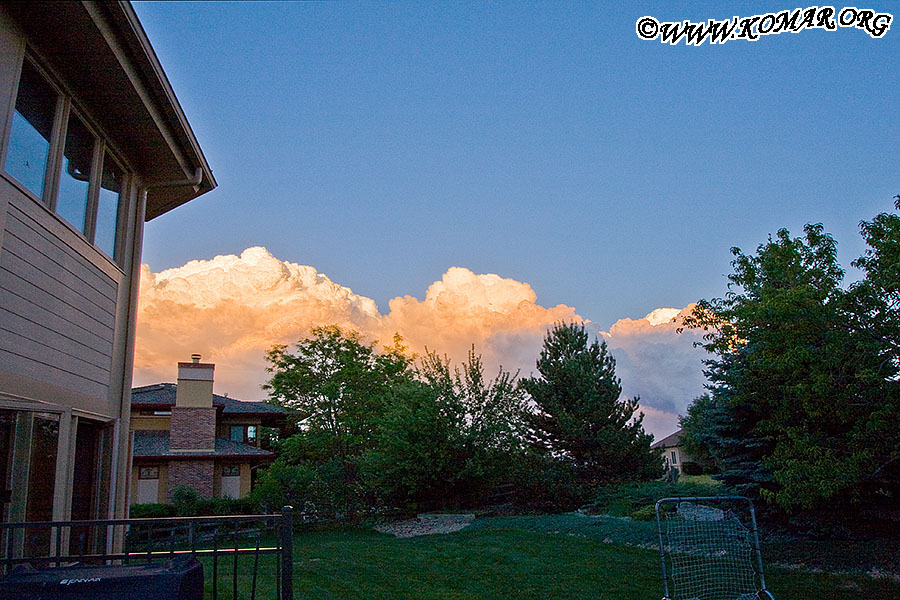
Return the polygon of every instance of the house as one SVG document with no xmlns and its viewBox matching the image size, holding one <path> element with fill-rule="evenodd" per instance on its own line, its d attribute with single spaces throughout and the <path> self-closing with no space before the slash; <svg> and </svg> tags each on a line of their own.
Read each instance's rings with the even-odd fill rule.
<svg viewBox="0 0 900 600">
<path fill-rule="evenodd" d="M 0 501 L 3 522 L 120 518 L 127 515 L 130 397 L 143 224 L 213 189 L 217 183 L 132 6 L 127 2 L 30 2 L 0 4 Z"/>
<path fill-rule="evenodd" d="M 686 453 L 682 446 L 681 440 L 682 436 L 682 429 L 679 430 L 656 442 L 651 445 L 651 449 L 661 449 L 666 471 L 669 472 L 673 467 L 679 475 L 684 474 L 683 469 L 684 463 L 694 462 L 694 459 Z"/>
<path fill-rule="evenodd" d="M 214 365 L 200 362 L 200 355 L 194 354 L 191 362 L 178 362 L 178 382 L 137 387 L 132 390 L 131 427 L 133 432 L 132 503 L 171 502 L 173 492 L 179 485 L 186 485 L 196 490 L 201 497 L 245 497 L 250 491 L 257 467 L 271 462 L 275 455 L 260 447 L 261 428 L 281 428 L 285 426 L 287 410 L 262 402 L 246 402 L 213 393 Z"/>
</svg>

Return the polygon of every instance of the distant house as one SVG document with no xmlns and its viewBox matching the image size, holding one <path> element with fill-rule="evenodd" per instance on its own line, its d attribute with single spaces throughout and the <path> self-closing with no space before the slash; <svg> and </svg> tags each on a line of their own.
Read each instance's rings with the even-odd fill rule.
<svg viewBox="0 0 900 600">
<path fill-rule="evenodd" d="M 682 430 L 679 430 L 656 442 L 651 445 L 651 449 L 661 449 L 667 473 L 673 467 L 680 475 L 683 474 L 683 465 L 687 462 L 694 462 L 694 459 L 686 453 L 682 446 Z"/>
<path fill-rule="evenodd" d="M 217 187 L 215 179 L 132 6 L 127 2 L 32 2 L 0 3 L 0 514 L 2 523 L 120 518 L 126 516 L 129 463 L 129 409 L 143 224 Z M 87 551 L 57 537 L 28 536 L 26 552 Z"/>
<path fill-rule="evenodd" d="M 133 433 L 133 455 L 131 485 L 131 503 L 162 503 L 171 501 L 173 490 L 182 484 L 191 487 L 205 498 L 224 497 L 241 498 L 249 494 L 257 467 L 273 461 L 272 452 L 260 448 L 261 427 L 282 428 L 285 424 L 287 413 L 286 409 L 261 402 L 249 402 L 213 394 L 214 364 L 200 363 L 200 355 L 194 355 L 191 362 L 178 363 L 178 382 L 157 384 L 133 388 L 131 399 L 131 429 Z"/>
</svg>

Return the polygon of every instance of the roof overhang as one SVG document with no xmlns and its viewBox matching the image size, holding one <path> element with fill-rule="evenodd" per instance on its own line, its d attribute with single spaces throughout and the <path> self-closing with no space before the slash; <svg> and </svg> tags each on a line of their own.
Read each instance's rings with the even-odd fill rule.
<svg viewBox="0 0 900 600">
<path fill-rule="evenodd" d="M 130 2 L 71 1 L 65 2 L 32 1 L 5 4 L 5 9 L 16 21 L 27 37 L 30 48 L 49 62 L 85 109 L 98 120 L 111 146 L 139 175 L 144 186 L 149 185 L 146 214 L 148 221 L 215 188 L 216 181 L 157 57 Z M 198 170 L 203 174 L 198 185 L 151 187 L 155 183 L 190 180 Z"/>
</svg>

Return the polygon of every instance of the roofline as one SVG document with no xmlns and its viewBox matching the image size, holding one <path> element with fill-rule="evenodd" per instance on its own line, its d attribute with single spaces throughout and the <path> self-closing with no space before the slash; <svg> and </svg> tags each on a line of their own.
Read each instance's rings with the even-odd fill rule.
<svg viewBox="0 0 900 600">
<path fill-rule="evenodd" d="M 680 445 L 681 441 L 680 436 L 684 431 L 680 428 L 672 433 L 651 444 L 651 449 L 654 449 L 664 447 L 676 447 Z M 673 440 L 674 443 L 668 443 L 671 438 L 676 438 L 674 437 L 679 436 L 678 440 Z"/>
<path fill-rule="evenodd" d="M 150 75 L 150 81 L 144 81 L 152 99 L 170 109 L 175 119 L 166 118 L 171 133 L 177 137 L 183 148 L 169 147 L 176 157 L 183 156 L 183 150 L 189 151 L 191 155 L 182 158 L 189 164 L 183 165 L 185 179 L 189 179 L 198 167 L 202 170 L 202 177 L 195 197 L 212 190 L 218 186 L 207 160 L 192 129 L 153 47 L 130 1 L 126 0 L 118 0 L 115 4 L 92 1 L 83 2 L 88 10 L 102 6 L 109 10 L 115 21 L 120 21 L 114 24 L 125 36 L 137 41 L 139 52 L 134 53 L 134 59 L 142 64 L 138 65 L 138 74 L 145 80 Z M 171 202 L 148 216 L 148 220 L 171 210 L 189 200 Z M 163 111 L 163 116 L 167 117 L 170 111 Z M 145 182 L 144 186 L 153 184 L 155 182 Z"/>
<path fill-rule="evenodd" d="M 275 460 L 275 454 L 267 451 L 269 454 L 230 454 L 230 455 L 203 453 L 184 454 L 146 455 L 132 455 L 133 461 L 149 460 L 154 461 L 164 460 L 169 461 L 194 460 L 201 459 L 217 461 L 232 461 L 245 462 Z"/>
</svg>

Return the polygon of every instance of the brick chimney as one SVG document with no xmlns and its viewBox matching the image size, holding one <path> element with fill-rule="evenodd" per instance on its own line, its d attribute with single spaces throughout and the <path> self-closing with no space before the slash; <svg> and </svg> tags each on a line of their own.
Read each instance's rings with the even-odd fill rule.
<svg viewBox="0 0 900 600">
<path fill-rule="evenodd" d="M 201 355 L 193 353 L 191 362 L 179 362 L 176 395 L 176 404 L 172 410 L 169 448 L 171 452 L 213 452 L 215 448 L 215 424 L 216 410 L 213 405 L 214 364 L 200 362 Z"/>
</svg>

